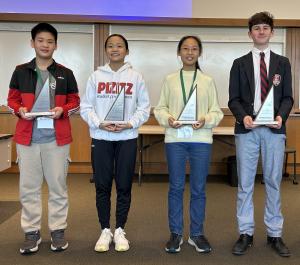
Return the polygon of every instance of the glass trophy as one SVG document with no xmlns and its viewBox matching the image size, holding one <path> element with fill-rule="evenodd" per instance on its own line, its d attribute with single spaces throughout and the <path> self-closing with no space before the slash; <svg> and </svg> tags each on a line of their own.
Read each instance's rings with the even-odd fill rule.
<svg viewBox="0 0 300 265">
<path fill-rule="evenodd" d="M 122 88 L 120 92 L 117 97 L 113 103 L 106 116 L 103 122 L 101 123 L 108 124 L 126 124 L 127 122 L 128 121 L 124 121 L 125 105 L 125 88 Z"/>
<path fill-rule="evenodd" d="M 278 124 L 278 122 L 274 120 L 274 87 L 273 84 L 270 90 L 258 113 L 253 123 L 255 125 L 274 125 Z"/>
<path fill-rule="evenodd" d="M 190 124 L 194 124 L 198 123 L 197 116 L 197 87 L 196 85 L 192 93 L 183 109 L 178 118 L 176 121 L 173 122 L 176 124 L 186 124 L 186 125 Z"/>
<path fill-rule="evenodd" d="M 49 83 L 49 78 L 48 78 L 36 99 L 30 112 L 25 113 L 25 116 L 28 117 L 34 117 L 49 116 L 54 115 L 54 112 L 49 111 L 50 109 L 50 102 Z"/>
</svg>

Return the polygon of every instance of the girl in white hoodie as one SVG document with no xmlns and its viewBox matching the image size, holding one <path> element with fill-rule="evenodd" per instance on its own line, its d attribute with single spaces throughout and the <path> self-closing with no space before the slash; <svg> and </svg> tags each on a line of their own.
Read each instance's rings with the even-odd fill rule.
<svg viewBox="0 0 300 265">
<path fill-rule="evenodd" d="M 87 83 L 86 92 L 81 102 L 81 117 L 89 124 L 90 135 L 92 139 L 92 158 L 95 170 L 96 204 L 99 220 L 102 230 L 100 237 L 95 246 L 95 251 L 101 252 L 108 251 L 110 243 L 114 241 L 116 251 L 128 251 L 130 242 L 126 239 L 124 229 L 130 207 L 131 197 L 132 178 L 134 174 L 137 146 L 138 128 L 149 119 L 150 105 L 148 93 L 145 84 L 144 80 L 141 74 L 132 69 L 131 65 L 124 61 L 129 52 L 127 40 L 121 35 L 117 34 L 113 34 L 108 37 L 105 43 L 105 49 L 109 63 L 97 69 L 90 77 Z M 105 122 L 106 117 L 121 90 L 125 92 L 124 117 L 124 123 L 112 122 Z M 114 235 L 112 233 L 110 227 L 111 191 L 113 178 L 115 178 L 117 195 L 116 216 L 116 223 Z"/>
</svg>

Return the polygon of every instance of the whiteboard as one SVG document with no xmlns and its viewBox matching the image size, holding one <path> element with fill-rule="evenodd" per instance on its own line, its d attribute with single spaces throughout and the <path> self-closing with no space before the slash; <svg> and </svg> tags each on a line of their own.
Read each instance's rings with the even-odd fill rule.
<svg viewBox="0 0 300 265">
<path fill-rule="evenodd" d="M 124 35 L 127 39 L 129 43 L 129 54 L 126 59 L 132 64 L 134 68 L 143 74 L 149 91 L 151 103 L 152 106 L 157 105 L 159 99 L 161 87 L 165 76 L 168 74 L 177 70 L 181 67 L 181 62 L 179 57 L 177 57 L 177 45 L 181 37 L 187 35 L 195 35 L 199 36 L 203 44 L 203 53 L 199 60 L 200 67 L 203 72 L 211 76 L 215 81 L 218 93 L 219 103 L 222 108 L 227 108 L 228 98 L 229 74 L 234 59 L 239 57 L 249 52 L 253 45 L 247 34 L 248 28 L 210 27 L 172 27 L 150 26 L 111 25 L 110 29 L 110 33 L 118 33 Z M 270 45 L 271 49 L 276 53 L 281 54 L 285 53 L 285 29 L 276 29 L 275 34 Z"/>
<path fill-rule="evenodd" d="M 85 88 L 88 77 L 92 73 L 94 68 L 93 65 L 94 60 L 93 49 L 93 25 L 66 24 L 52 24 L 58 31 L 58 47 L 53 56 L 55 61 L 71 69 L 74 74 L 78 84 L 80 95 L 84 93 Z M 0 105 L 6 105 L 10 79 L 14 70 L 17 65 L 25 63 L 29 61 L 35 57 L 34 49 L 31 48 L 30 43 L 31 37 L 30 30 L 36 24 L 26 23 L 0 23 Z"/>
</svg>

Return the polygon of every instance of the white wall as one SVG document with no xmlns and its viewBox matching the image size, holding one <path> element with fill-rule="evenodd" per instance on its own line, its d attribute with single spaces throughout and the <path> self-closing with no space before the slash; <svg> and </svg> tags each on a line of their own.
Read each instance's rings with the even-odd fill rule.
<svg viewBox="0 0 300 265">
<path fill-rule="evenodd" d="M 228 100 L 229 73 L 234 59 L 243 55 L 249 52 L 253 46 L 252 41 L 248 36 L 246 27 L 242 28 L 218 27 L 173 27 L 151 26 L 142 26 L 112 25 L 110 28 L 110 33 L 119 33 L 124 35 L 129 41 L 129 55 L 127 59 L 133 66 L 136 69 L 143 74 L 148 87 L 152 106 L 157 105 L 164 77 L 168 74 L 178 70 L 181 66 L 181 62 L 177 55 L 176 46 L 183 35 L 196 35 L 200 37 L 203 43 L 203 53 L 199 60 L 200 66 L 203 72 L 213 77 L 215 81 L 218 92 L 220 106 L 226 108 Z M 274 37 L 271 40 L 270 46 L 273 51 L 279 54 L 285 54 L 285 29 L 276 29 Z"/>
<path fill-rule="evenodd" d="M 93 72 L 93 25 L 67 24 L 52 24 L 58 29 L 58 47 L 54 54 L 54 59 L 59 63 L 71 69 L 72 69 L 78 84 L 80 95 L 84 92 L 89 75 Z M 26 63 L 36 56 L 30 45 L 30 41 L 31 37 L 30 32 L 35 23 L 0 23 L 0 101 L 0 105 L 6 105 L 6 101 L 8 92 L 9 84 L 12 74 L 16 66 L 17 65 Z"/>
<path fill-rule="evenodd" d="M 193 0 L 192 17 L 195 18 L 249 18 L 253 14 L 257 12 L 264 11 L 268 11 L 272 13 L 276 19 L 300 19 L 300 1 L 298 0 L 253 0 L 249 1 L 239 0 L 211 0 L 207 1 L 201 0 Z"/>
</svg>

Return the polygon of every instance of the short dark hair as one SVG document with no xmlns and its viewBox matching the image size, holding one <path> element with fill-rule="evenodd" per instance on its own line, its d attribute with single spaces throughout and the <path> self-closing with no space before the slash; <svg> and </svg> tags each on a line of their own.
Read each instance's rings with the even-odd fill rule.
<svg viewBox="0 0 300 265">
<path fill-rule="evenodd" d="M 192 39 L 193 39 L 197 42 L 199 50 L 199 56 L 201 55 L 203 50 L 202 45 L 202 43 L 199 37 L 192 35 L 189 35 L 182 37 L 179 42 L 177 48 L 177 53 L 179 54 L 180 51 L 184 41 L 191 38 Z M 196 68 L 200 70 L 200 67 L 198 61 L 196 63 Z"/>
<path fill-rule="evenodd" d="M 118 37 L 122 39 L 125 45 L 127 52 L 129 48 L 127 39 L 122 35 L 120 34 L 110 34 L 112 35 L 108 36 L 105 42 L 105 49 L 107 48 L 107 44 L 110 38 L 114 37 Z"/>
<path fill-rule="evenodd" d="M 251 30 L 254 25 L 262 24 L 266 24 L 270 26 L 272 31 L 274 27 L 274 22 L 273 20 L 274 18 L 272 14 L 266 11 L 262 12 L 256 13 L 254 15 L 250 17 L 248 21 L 248 27 L 250 32 Z"/>
<path fill-rule="evenodd" d="M 50 24 L 46 23 L 42 22 L 44 23 L 40 23 L 33 27 L 31 31 L 32 40 L 34 40 L 35 39 L 37 34 L 43 32 L 48 32 L 52 34 L 55 40 L 55 44 L 57 42 L 57 38 L 58 34 L 56 29 Z"/>
</svg>

